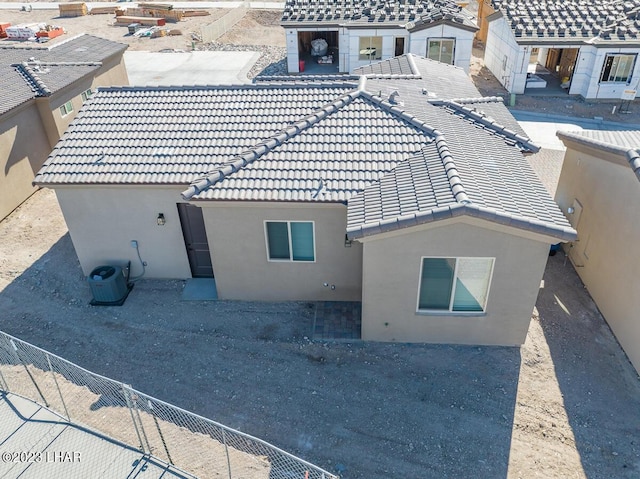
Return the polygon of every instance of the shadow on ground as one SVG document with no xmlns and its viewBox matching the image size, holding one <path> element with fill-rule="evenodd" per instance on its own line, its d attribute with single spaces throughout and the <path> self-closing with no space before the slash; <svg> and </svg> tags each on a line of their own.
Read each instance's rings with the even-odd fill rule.
<svg viewBox="0 0 640 479">
<path fill-rule="evenodd" d="M 180 301 L 184 281 L 140 280 L 122 307 L 90 307 L 91 292 L 77 262 L 69 236 L 65 235 L 0 293 L 1 329 L 98 373 L 132 385 L 136 389 L 265 440 L 326 469 L 354 478 L 425 477 L 506 477 L 520 367 L 520 349 L 506 348 L 311 341 L 315 305 L 303 302 L 277 303 Z M 94 409 L 112 405 L 96 402 Z"/>
<path fill-rule="evenodd" d="M 584 474 L 588 478 L 640 478 L 640 414 L 640 384 L 637 376 L 568 259 L 562 253 L 550 258 L 544 278 L 545 285 L 538 298 L 537 307 L 540 317 L 540 321 L 551 355 L 557 379 L 564 401 L 564 407 L 572 429 Z"/>
</svg>

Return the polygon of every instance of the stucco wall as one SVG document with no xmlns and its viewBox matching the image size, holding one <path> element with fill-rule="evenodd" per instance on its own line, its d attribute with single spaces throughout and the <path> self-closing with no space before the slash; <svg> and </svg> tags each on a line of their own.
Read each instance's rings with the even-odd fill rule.
<svg viewBox="0 0 640 479">
<path fill-rule="evenodd" d="M 51 97 L 50 98 L 49 112 L 41 108 L 44 124 L 47 129 L 49 137 L 54 139 L 52 148 L 68 127 L 77 114 L 83 104 L 81 93 L 89 89 L 95 92 L 98 87 L 103 86 L 119 86 L 128 85 L 129 83 L 123 56 L 119 54 L 104 61 L 102 66 L 98 69 L 94 75 L 88 76 L 73 83 Z M 63 117 L 59 109 L 62 105 L 71 100 L 73 107 L 73 112 Z"/>
<path fill-rule="evenodd" d="M 40 121 L 39 111 L 34 102 L 4 115 L 0 123 L 0 220 L 4 218 L 32 194 L 36 190 L 31 184 L 35 174 L 50 151 L 48 139 Z"/>
<path fill-rule="evenodd" d="M 434 27 L 410 33 L 404 28 L 349 28 L 285 28 L 287 51 L 287 66 L 290 73 L 299 73 L 299 54 L 298 31 L 339 31 L 339 72 L 351 72 L 356 68 L 395 56 L 395 39 L 401 37 L 405 39 L 405 53 L 413 53 L 422 57 L 426 56 L 428 38 L 456 38 L 454 65 L 459 66 L 469 73 L 473 42 L 474 32 L 457 28 L 450 25 L 441 24 Z M 382 37 L 382 50 L 380 59 L 360 60 L 359 55 L 361 37 Z"/>
<path fill-rule="evenodd" d="M 427 50 L 428 40 L 434 38 L 455 38 L 454 65 L 462 68 L 468 73 L 470 69 L 471 56 L 473 44 L 474 32 L 457 28 L 446 24 L 440 24 L 440 25 L 411 33 L 409 52 L 413 53 L 422 57 L 427 56 Z"/>
<path fill-rule="evenodd" d="M 617 53 L 632 54 L 640 54 L 640 48 L 597 48 L 594 46 L 581 46 L 571 85 L 570 94 L 580 95 L 589 99 L 620 99 L 623 90 L 628 89 L 636 89 L 640 80 L 640 57 L 636 60 L 631 81 L 629 85 L 625 82 L 619 83 L 601 83 L 600 78 L 602 73 L 605 60 L 607 54 Z"/>
<path fill-rule="evenodd" d="M 346 205 L 277 205 L 265 203 L 233 203 L 203 202 L 202 206 L 219 297 L 223 299 L 270 300 L 361 300 L 362 245 L 354 242 L 350 247 L 345 247 Z M 268 262 L 264 222 L 267 220 L 313 221 L 315 230 L 315 262 Z M 324 287 L 325 281 L 330 286 Z"/>
<path fill-rule="evenodd" d="M 507 21 L 502 17 L 489 22 L 487 39 L 485 49 L 484 58 L 485 64 L 488 68 L 498 80 L 509 92 L 519 94 L 524 93 L 526 82 L 526 76 L 530 51 L 525 52 L 525 48 L 518 45 Z"/>
<path fill-rule="evenodd" d="M 624 159 L 620 158 L 614 163 L 598 159 L 596 155 L 604 156 L 604 153 L 578 151 L 574 149 L 568 149 L 565 157 L 556 195 L 556 199 L 564 212 L 577 199 L 583 207 L 577 225 L 578 239 L 570 250 L 570 255 L 578 273 L 597 305 L 635 367 L 640 373 L 640 297 L 639 293 L 640 277 L 640 257 L 637 253 L 637 243 L 640 236 L 640 183 Z"/>
<path fill-rule="evenodd" d="M 125 264 L 130 259 L 132 263 L 132 276 L 140 274 L 142 269 L 135 249 L 131 247 L 131 240 L 137 240 L 142 260 L 148 262 L 145 278 L 190 278 L 191 274 L 176 204 L 183 201 L 179 193 L 185 188 L 137 187 L 93 187 L 70 187 L 56 188 L 56 193 L 84 274 L 89 274 L 93 268 L 105 264 Z M 157 213 L 164 213 L 167 223 L 163 226 L 157 226 Z"/>
<path fill-rule="evenodd" d="M 382 28 L 380 29 L 351 29 L 347 30 L 348 34 L 348 55 L 346 68 L 348 72 L 352 72 L 356 68 L 378 62 L 378 61 L 390 58 L 394 56 L 395 42 L 395 37 L 402 37 L 407 38 L 407 30 L 403 28 Z M 361 37 L 382 37 L 382 51 L 380 59 L 363 60 L 359 60 L 360 42 Z M 406 45 L 407 40 L 405 40 L 405 49 Z"/>
<path fill-rule="evenodd" d="M 549 244 L 484 228 L 472 220 L 452 220 L 441 226 L 432 225 L 413 232 L 364 242 L 363 269 L 363 313 L 362 336 L 364 340 L 501 345 L 519 345 L 524 342 L 549 252 Z M 485 313 L 468 315 L 452 313 L 436 314 L 416 313 L 422 256 L 469 257 L 495 257 L 494 270 Z"/>
</svg>

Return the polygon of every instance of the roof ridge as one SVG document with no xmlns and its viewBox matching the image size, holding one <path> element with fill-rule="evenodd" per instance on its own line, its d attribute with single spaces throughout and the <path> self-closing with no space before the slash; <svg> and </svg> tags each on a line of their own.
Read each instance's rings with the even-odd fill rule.
<svg viewBox="0 0 640 479">
<path fill-rule="evenodd" d="M 457 202 L 464 204 L 471 202 L 463 185 L 448 144 L 446 139 L 442 133 L 436 129 L 431 127 L 421 120 L 383 99 L 368 92 L 363 90 L 363 96 L 389 112 L 395 115 L 419 129 L 433 136 L 436 143 L 436 147 L 449 181 L 453 195 Z"/>
<path fill-rule="evenodd" d="M 474 204 L 466 203 L 459 203 L 433 208 L 427 211 L 419 211 L 385 220 L 379 220 L 363 225 L 347 228 L 347 234 L 350 239 L 356 239 L 399 229 L 461 216 L 469 216 L 520 229 L 540 234 L 545 234 L 557 237 L 565 241 L 574 241 L 577 235 L 574 229 L 570 227 L 556 225 L 546 222 Z"/>
<path fill-rule="evenodd" d="M 350 103 L 362 94 L 362 90 L 354 90 L 348 94 L 342 96 L 287 127 L 256 145 L 251 149 L 239 154 L 216 170 L 210 172 L 202 178 L 191 183 L 188 189 L 180 193 L 186 201 L 198 194 L 244 167 L 252 163 L 268 152 L 304 131 Z"/>
<path fill-rule="evenodd" d="M 73 62 L 59 62 L 53 61 L 55 62 L 42 61 L 38 60 L 36 61 L 28 61 L 22 63 L 33 64 L 51 66 L 100 66 L 104 63 L 100 61 Z"/>
<path fill-rule="evenodd" d="M 450 101 L 458 103 L 463 105 L 469 103 L 493 103 L 498 102 L 503 103 L 505 98 L 498 96 L 489 96 L 487 97 L 478 97 L 456 98 L 452 98 L 444 101 Z M 438 100 L 433 100 L 436 101 Z"/>
<path fill-rule="evenodd" d="M 414 75 L 418 75 L 421 79 L 422 76 L 415 62 L 414 56 L 412 53 L 408 53 L 404 55 L 407 57 L 407 60 L 412 71 Z"/>
<path fill-rule="evenodd" d="M 270 75 L 258 76 L 254 78 L 254 84 L 265 82 L 279 81 L 288 84 L 294 83 L 295 84 L 299 82 L 308 85 L 314 83 L 304 80 L 316 80 L 322 84 L 333 84 L 331 83 L 342 84 L 350 82 L 348 81 L 354 82 L 358 80 L 359 76 L 360 75 L 331 74 L 327 75 L 298 75 L 294 76 L 286 75 Z"/>
<path fill-rule="evenodd" d="M 443 133 L 427 124 L 423 121 L 381 98 L 363 90 L 362 93 L 364 97 L 403 120 L 434 137 L 435 144 L 444 167 L 454 197 L 459 203 L 463 204 L 472 203 L 463 185 L 451 152 L 445 137 Z"/>
<path fill-rule="evenodd" d="M 37 91 L 35 91 L 37 96 L 50 96 L 52 93 L 51 89 L 47 86 L 31 67 L 29 66 L 27 62 L 22 62 L 21 64 L 15 65 L 18 71 L 29 84 L 35 85 Z"/>
<path fill-rule="evenodd" d="M 489 129 L 506 137 L 522 145 L 524 149 L 533 152 L 538 152 L 541 148 L 529 139 L 509 129 L 505 126 L 489 118 L 485 113 L 476 111 L 454 100 L 427 100 L 432 104 L 436 106 L 446 106 L 470 118 L 474 121 Z"/>
</svg>

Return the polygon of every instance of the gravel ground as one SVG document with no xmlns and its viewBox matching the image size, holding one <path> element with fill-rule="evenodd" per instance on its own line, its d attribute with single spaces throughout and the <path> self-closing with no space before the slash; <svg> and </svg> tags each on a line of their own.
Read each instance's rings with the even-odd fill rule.
<svg viewBox="0 0 640 479">
<path fill-rule="evenodd" d="M 80 269 L 53 192 L 43 189 L 0 224 L 0 329 L 49 350 L 98 373 L 129 383 L 146 393 L 261 438 L 347 478 L 367 479 L 396 477 L 631 478 L 640 477 L 640 416 L 640 381 L 573 270 L 561 254 L 551 257 L 525 346 L 517 348 L 309 341 L 314 309 L 309 303 L 181 302 L 182 281 L 139 281 L 121 308 L 89 307 L 90 289 Z"/>
</svg>

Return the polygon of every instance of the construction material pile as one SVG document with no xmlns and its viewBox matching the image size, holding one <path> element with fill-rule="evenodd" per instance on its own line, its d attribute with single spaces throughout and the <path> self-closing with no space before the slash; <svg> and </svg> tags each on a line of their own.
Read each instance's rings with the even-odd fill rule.
<svg viewBox="0 0 640 479">
<path fill-rule="evenodd" d="M 71 17 L 84 16 L 88 14 L 88 9 L 86 3 L 82 2 L 75 2 L 71 3 L 59 3 L 59 13 L 60 17 Z"/>
<path fill-rule="evenodd" d="M 167 22 L 178 22 L 189 16 L 204 16 L 210 14 L 205 10 L 190 10 L 176 9 L 170 4 L 144 3 L 138 3 L 136 7 L 129 7 L 125 9 L 116 9 L 116 25 L 127 26 L 133 23 L 138 23 L 142 25 L 163 26 Z"/>
</svg>

